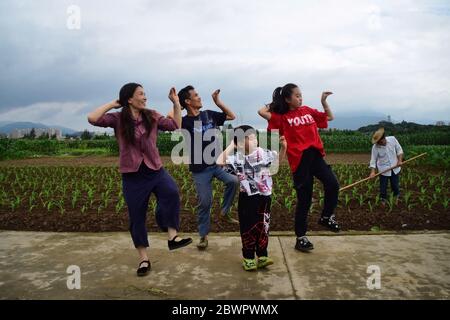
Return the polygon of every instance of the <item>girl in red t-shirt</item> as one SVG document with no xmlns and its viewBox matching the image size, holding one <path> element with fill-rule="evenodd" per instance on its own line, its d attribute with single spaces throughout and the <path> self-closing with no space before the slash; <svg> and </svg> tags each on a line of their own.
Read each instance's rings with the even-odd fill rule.
<svg viewBox="0 0 450 320">
<path fill-rule="evenodd" d="M 334 211 L 338 203 L 339 184 L 335 175 L 323 158 L 325 154 L 323 144 L 319 135 L 318 128 L 328 128 L 328 122 L 334 118 L 326 99 L 333 92 L 323 92 L 321 101 L 325 112 L 321 112 L 315 109 L 302 105 L 302 93 L 297 85 L 290 83 L 275 89 L 272 102 L 259 110 L 258 114 L 268 121 L 268 130 L 279 130 L 280 135 L 284 135 L 287 143 L 287 157 L 293 176 L 294 184 L 297 194 L 297 204 L 295 216 L 295 228 L 297 239 L 295 249 L 302 251 L 309 251 L 313 249 L 313 245 L 306 237 L 308 212 L 311 206 L 314 176 L 323 183 L 325 193 L 324 206 L 319 223 L 336 232 L 341 229 L 335 219 Z"/>
</svg>

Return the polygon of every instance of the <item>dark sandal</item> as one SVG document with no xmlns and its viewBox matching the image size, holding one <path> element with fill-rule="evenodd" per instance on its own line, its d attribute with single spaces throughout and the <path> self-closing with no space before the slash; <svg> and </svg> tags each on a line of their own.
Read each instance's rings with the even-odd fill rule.
<svg viewBox="0 0 450 320">
<path fill-rule="evenodd" d="M 190 244 L 193 240 L 190 238 L 183 239 L 177 242 L 174 240 L 179 237 L 178 236 L 177 234 L 172 240 L 168 240 L 168 244 L 169 250 L 174 250 L 179 248 L 184 247 Z"/>
<path fill-rule="evenodd" d="M 143 260 L 145 261 L 141 261 L 137 270 L 137 276 L 146 276 L 150 270 L 151 268 L 151 264 L 149 260 Z M 143 264 L 146 263 L 149 265 L 147 266 L 141 267 L 142 263 Z"/>
</svg>

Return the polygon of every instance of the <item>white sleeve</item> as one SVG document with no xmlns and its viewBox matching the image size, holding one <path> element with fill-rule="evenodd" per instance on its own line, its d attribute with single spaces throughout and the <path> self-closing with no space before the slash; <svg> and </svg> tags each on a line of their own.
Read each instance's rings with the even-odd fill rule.
<svg viewBox="0 0 450 320">
<path fill-rule="evenodd" d="M 376 168 L 376 164 L 377 156 L 378 152 L 377 152 L 375 144 L 374 146 L 373 144 L 371 154 L 371 158 L 369 168 L 374 168 L 374 169 Z"/>
<path fill-rule="evenodd" d="M 396 154 L 398 155 L 403 154 L 403 150 L 397 139 L 394 137 L 395 142 L 395 146 Z"/>
<path fill-rule="evenodd" d="M 228 168 L 232 170 L 232 171 L 236 171 L 236 166 L 235 155 L 230 155 L 226 157 L 226 161 L 225 162 Z"/>
<path fill-rule="evenodd" d="M 277 158 L 278 157 L 278 153 L 275 151 L 270 150 L 266 150 L 266 163 L 270 163 L 274 162 Z"/>
<path fill-rule="evenodd" d="M 226 158 L 226 164 L 234 164 L 235 160 L 235 156 L 232 154 L 233 155 L 228 155 Z"/>
</svg>

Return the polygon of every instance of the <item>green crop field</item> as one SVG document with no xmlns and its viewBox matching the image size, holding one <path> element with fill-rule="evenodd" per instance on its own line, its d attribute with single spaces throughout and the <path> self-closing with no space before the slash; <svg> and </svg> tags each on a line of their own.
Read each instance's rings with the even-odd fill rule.
<svg viewBox="0 0 450 320">
<path fill-rule="evenodd" d="M 41 140 L 19 139 L 0 139 L 0 160 L 28 158 L 44 156 L 63 156 L 67 155 L 74 156 L 90 156 L 94 155 L 103 156 L 117 156 L 119 152 L 116 140 L 113 136 L 112 138 L 93 140 Z M 431 130 L 428 132 L 398 133 L 396 137 L 405 150 L 406 156 L 410 156 L 415 155 L 420 152 L 428 152 L 429 156 L 420 162 L 441 168 L 449 169 L 450 141 L 450 130 Z M 364 133 L 357 131 L 347 131 L 332 130 L 320 132 L 327 153 L 370 153 L 372 145 L 370 141 L 370 134 Z M 180 140 L 180 136 L 175 133 L 174 141 L 171 140 L 174 133 L 167 133 L 161 132 L 158 136 L 157 145 L 162 156 L 170 156 L 173 148 Z M 264 137 L 268 143 L 269 149 L 271 137 L 267 136 L 265 132 L 260 132 L 260 138 Z M 225 135 L 224 133 L 224 139 L 223 144 L 226 144 Z"/>
<path fill-rule="evenodd" d="M 29 216 L 35 214 L 57 216 L 64 218 L 74 213 L 80 213 L 84 215 L 100 215 L 107 212 L 119 215 L 126 213 L 127 209 L 121 190 L 121 177 L 116 167 L 4 167 L 0 168 L 0 212 Z M 381 207 L 378 192 L 378 184 L 371 182 L 361 184 L 340 194 L 338 212 L 364 212 L 368 214 L 381 210 L 388 213 L 405 212 L 412 214 L 418 212 L 432 214 L 436 212 L 449 213 L 450 188 L 448 174 L 434 175 L 405 167 L 401 177 L 402 195 L 398 204 L 392 196 L 388 199 L 386 207 Z M 281 166 L 279 171 L 274 177 L 274 188 L 272 198 L 272 207 L 273 217 L 284 214 L 291 214 L 295 211 L 296 194 L 292 186 L 292 179 L 288 166 Z M 197 202 L 195 189 L 192 177 L 185 165 L 166 164 L 166 168 L 176 181 L 180 191 L 182 212 L 189 215 L 195 220 Z M 333 168 L 342 187 L 368 176 L 367 165 L 334 165 Z M 218 211 L 223 195 L 223 187 L 220 182 L 213 181 L 213 211 Z M 312 213 L 318 212 L 323 205 L 323 191 L 316 180 Z M 149 212 L 154 213 L 157 201 L 152 197 L 149 204 Z M 237 208 L 237 201 L 235 201 L 232 209 L 235 215 Z"/>
</svg>

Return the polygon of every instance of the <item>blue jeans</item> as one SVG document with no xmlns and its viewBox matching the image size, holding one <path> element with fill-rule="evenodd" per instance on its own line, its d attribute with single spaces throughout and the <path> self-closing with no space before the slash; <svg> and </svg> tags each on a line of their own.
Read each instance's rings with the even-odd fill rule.
<svg viewBox="0 0 450 320">
<path fill-rule="evenodd" d="M 230 209 L 239 183 L 237 176 L 227 173 L 222 167 L 215 165 L 206 168 L 202 171 L 193 173 L 199 204 L 197 209 L 199 234 L 201 238 L 209 234 L 210 228 L 210 214 L 212 203 L 212 179 L 214 177 L 222 181 L 225 185 L 224 198 L 221 207 L 222 214 L 227 214 Z"/>
<path fill-rule="evenodd" d="M 398 197 L 400 193 L 399 186 L 399 177 L 398 173 L 397 176 L 392 170 L 391 172 L 391 176 L 386 176 L 380 175 L 380 198 L 384 200 L 388 199 L 387 198 L 387 194 L 388 180 L 390 181 L 392 191 L 394 196 Z"/>
</svg>

